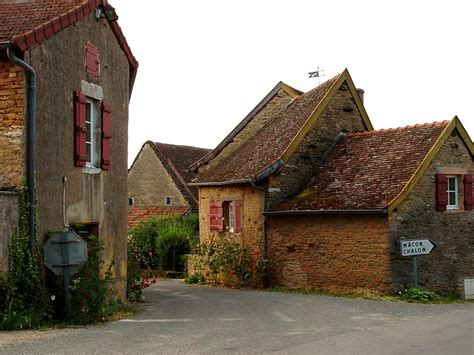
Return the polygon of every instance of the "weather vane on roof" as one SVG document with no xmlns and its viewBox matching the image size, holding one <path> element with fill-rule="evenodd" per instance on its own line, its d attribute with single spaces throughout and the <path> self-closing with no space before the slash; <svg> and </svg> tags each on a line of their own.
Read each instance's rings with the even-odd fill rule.
<svg viewBox="0 0 474 355">
<path fill-rule="evenodd" d="M 319 66 L 318 66 L 316 71 L 309 72 L 309 78 L 318 78 L 318 86 L 320 83 L 320 78 L 324 76 L 323 71 L 324 73 L 324 69 L 319 69 Z"/>
</svg>

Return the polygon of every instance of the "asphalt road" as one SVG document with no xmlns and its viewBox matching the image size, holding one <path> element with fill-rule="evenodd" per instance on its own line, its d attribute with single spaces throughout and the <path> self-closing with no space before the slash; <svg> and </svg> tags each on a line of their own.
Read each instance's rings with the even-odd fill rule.
<svg viewBox="0 0 474 355">
<path fill-rule="evenodd" d="M 138 314 L 131 318 L 100 326 L 41 331 L 9 332 L 0 332 L 0 353 L 13 354 L 128 354 L 163 353 L 232 353 L 337 354 L 474 354 L 474 304 L 428 305 L 397 302 L 374 301 L 260 291 L 246 291 L 181 284 L 174 280 L 158 280 L 157 284 L 146 290 L 148 301 L 140 305 Z"/>
</svg>

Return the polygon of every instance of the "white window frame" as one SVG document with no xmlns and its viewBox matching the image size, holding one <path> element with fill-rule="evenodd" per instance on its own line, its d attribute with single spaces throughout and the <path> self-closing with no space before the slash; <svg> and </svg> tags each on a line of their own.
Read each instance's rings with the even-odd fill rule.
<svg viewBox="0 0 474 355">
<path fill-rule="evenodd" d="M 230 202 L 229 205 L 229 227 L 228 231 L 233 233 L 235 229 L 235 213 L 234 202 Z"/>
<path fill-rule="evenodd" d="M 459 181 L 458 176 L 454 175 L 447 175 L 446 178 L 446 182 L 447 204 L 447 209 L 459 209 Z M 450 180 L 454 181 L 454 190 L 450 188 Z M 450 201 L 450 194 L 451 194 L 454 193 L 454 201 Z"/>
<path fill-rule="evenodd" d="M 166 196 L 165 199 L 165 205 L 168 206 L 172 205 L 172 200 L 171 196 Z M 169 199 L 169 204 L 168 202 Z"/>
<path fill-rule="evenodd" d="M 87 140 L 89 132 L 86 133 L 86 152 L 88 144 L 90 147 L 89 151 L 90 155 L 87 156 L 86 167 L 95 168 L 100 168 L 100 147 L 101 146 L 97 145 L 101 143 L 96 141 L 100 136 L 101 132 L 101 128 L 98 126 L 102 123 L 100 122 L 101 112 L 99 106 L 99 102 L 93 99 L 87 98 L 86 103 L 86 128 L 89 123 L 90 131 L 90 141 Z"/>
</svg>

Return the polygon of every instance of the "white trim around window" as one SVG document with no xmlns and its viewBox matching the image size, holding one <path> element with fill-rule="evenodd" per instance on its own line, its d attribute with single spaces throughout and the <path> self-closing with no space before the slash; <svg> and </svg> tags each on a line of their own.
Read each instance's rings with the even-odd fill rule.
<svg viewBox="0 0 474 355">
<path fill-rule="evenodd" d="M 459 182 L 458 176 L 454 175 L 447 175 L 446 178 L 447 179 L 446 184 L 447 188 L 446 192 L 447 194 L 447 209 L 459 209 L 459 185 L 458 180 Z"/>
</svg>

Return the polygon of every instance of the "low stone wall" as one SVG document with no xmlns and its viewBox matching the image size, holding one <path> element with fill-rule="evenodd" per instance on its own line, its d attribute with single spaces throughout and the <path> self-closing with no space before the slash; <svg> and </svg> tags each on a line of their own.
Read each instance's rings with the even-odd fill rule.
<svg viewBox="0 0 474 355">
<path fill-rule="evenodd" d="M 8 270 L 8 243 L 17 226 L 18 220 L 19 194 L 15 192 L 8 192 L 0 191 L 0 273 L 5 276 Z"/>
<path fill-rule="evenodd" d="M 268 219 L 268 257 L 271 263 L 271 281 L 277 285 L 295 288 L 310 288 L 337 291 L 357 292 L 366 290 L 382 292 L 388 292 L 393 290 L 391 279 L 390 246 L 388 241 L 387 224 L 387 216 L 360 215 L 356 216 L 273 216 Z"/>
</svg>

